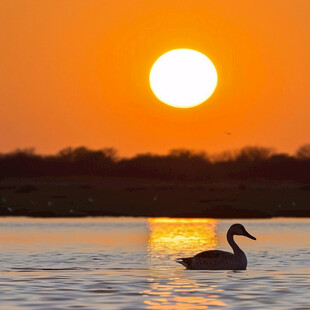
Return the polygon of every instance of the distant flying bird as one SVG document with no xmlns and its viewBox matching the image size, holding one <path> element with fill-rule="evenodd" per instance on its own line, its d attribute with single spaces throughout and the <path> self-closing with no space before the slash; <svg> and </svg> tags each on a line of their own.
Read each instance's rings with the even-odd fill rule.
<svg viewBox="0 0 310 310">
<path fill-rule="evenodd" d="M 179 263 L 183 265 L 188 269 L 197 270 L 245 270 L 247 266 L 247 259 L 245 254 L 239 247 L 235 242 L 233 238 L 234 235 L 242 235 L 254 240 L 256 240 L 256 238 L 249 234 L 245 229 L 243 225 L 239 224 L 233 224 L 229 229 L 227 233 L 227 240 L 229 244 L 233 249 L 233 253 L 228 252 L 219 250 L 211 250 L 202 252 L 192 257 L 186 258 L 182 258 L 175 260 Z"/>
<path fill-rule="evenodd" d="M 226 135 L 231 135 L 231 132 L 227 132 L 229 131 L 225 132 Z"/>
</svg>

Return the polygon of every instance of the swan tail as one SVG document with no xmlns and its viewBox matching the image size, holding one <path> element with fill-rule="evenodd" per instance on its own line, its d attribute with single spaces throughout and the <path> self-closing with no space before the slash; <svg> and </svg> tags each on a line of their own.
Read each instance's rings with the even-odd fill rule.
<svg viewBox="0 0 310 310">
<path fill-rule="evenodd" d="M 188 269 L 189 269 L 192 261 L 192 260 L 191 256 L 190 258 L 180 258 L 176 259 L 176 263 L 177 262 L 181 264 Z"/>
</svg>

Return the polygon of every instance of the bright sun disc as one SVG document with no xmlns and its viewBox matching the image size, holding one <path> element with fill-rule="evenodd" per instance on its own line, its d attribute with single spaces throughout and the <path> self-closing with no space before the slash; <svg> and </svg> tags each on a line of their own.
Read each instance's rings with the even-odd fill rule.
<svg viewBox="0 0 310 310">
<path fill-rule="evenodd" d="M 168 52 L 159 57 L 152 67 L 149 78 L 152 91 L 159 100 L 171 106 L 181 108 L 189 108 L 201 104 L 209 98 L 215 90 L 217 83 L 217 72 L 213 64 L 208 57 L 197 51 L 190 49 L 176 49 Z"/>
</svg>

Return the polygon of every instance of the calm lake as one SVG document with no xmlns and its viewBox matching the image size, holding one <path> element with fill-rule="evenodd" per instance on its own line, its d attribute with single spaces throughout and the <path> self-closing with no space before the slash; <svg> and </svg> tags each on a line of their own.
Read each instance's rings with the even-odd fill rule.
<svg viewBox="0 0 310 310">
<path fill-rule="evenodd" d="M 310 219 L 223 220 L 209 219 L 121 218 L 47 219 L 14 218 L 0 218 L 0 309 L 128 309 L 204 309 L 208 308 L 249 309 L 310 309 Z M 230 225 L 237 222 L 242 223 L 249 233 L 257 237 L 257 242 L 241 236 L 234 237 L 236 241 L 246 254 L 248 259 L 248 269 L 244 271 L 190 271 L 175 262 L 176 258 L 190 256 L 204 250 L 213 249 L 231 250 L 226 241 L 226 232 Z"/>
</svg>

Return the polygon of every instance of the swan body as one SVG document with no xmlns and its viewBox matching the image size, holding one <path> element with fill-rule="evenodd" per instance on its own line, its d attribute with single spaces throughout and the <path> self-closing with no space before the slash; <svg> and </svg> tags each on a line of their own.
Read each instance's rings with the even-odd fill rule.
<svg viewBox="0 0 310 310">
<path fill-rule="evenodd" d="M 243 225 L 239 224 L 233 224 L 229 229 L 227 233 L 227 240 L 233 250 L 233 253 L 228 252 L 219 250 L 215 250 L 205 251 L 198 254 L 192 257 L 187 258 L 183 258 L 177 259 L 177 262 L 183 265 L 188 269 L 197 270 L 245 270 L 247 266 L 247 259 L 245 254 L 239 247 L 236 243 L 233 238 L 234 235 L 242 235 L 252 239 L 256 241 L 256 238 L 249 234 L 245 229 Z"/>
</svg>

